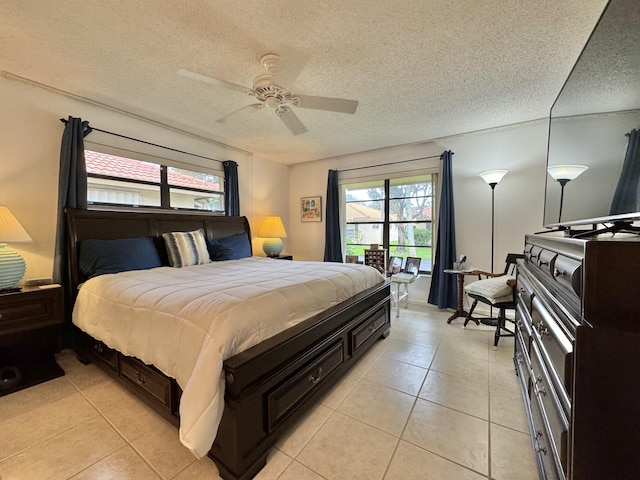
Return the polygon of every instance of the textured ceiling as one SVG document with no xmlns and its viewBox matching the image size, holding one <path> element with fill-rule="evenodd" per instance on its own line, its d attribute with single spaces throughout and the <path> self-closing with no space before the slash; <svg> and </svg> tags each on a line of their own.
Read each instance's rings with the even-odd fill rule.
<svg viewBox="0 0 640 480">
<path fill-rule="evenodd" d="M 607 1 L 603 0 L 322 0 L 249 0 L 241 2 L 212 0 L 60 0 L 0 0 L 0 70 L 250 152 L 260 157 L 287 164 L 415 142 L 522 122 L 546 116 Z M 280 54 L 288 89 L 299 94 L 359 100 L 358 110 L 354 115 L 292 107 L 308 131 L 293 137 L 272 109 L 244 110 L 230 117 L 224 125 L 215 120 L 256 101 L 244 94 L 177 75 L 182 68 L 251 88 L 253 77 L 265 72 L 258 59 L 270 51 Z"/>
</svg>

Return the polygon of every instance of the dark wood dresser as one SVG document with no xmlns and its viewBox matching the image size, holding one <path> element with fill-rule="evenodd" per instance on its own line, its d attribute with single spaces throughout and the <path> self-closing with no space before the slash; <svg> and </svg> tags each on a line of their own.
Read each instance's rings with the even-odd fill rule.
<svg viewBox="0 0 640 480">
<path fill-rule="evenodd" d="M 533 444 L 541 478 L 582 480 L 629 479 L 640 477 L 640 315 L 640 237 L 619 235 L 581 239 L 529 234 L 525 239 L 525 258 L 518 261 L 515 362 L 529 419 Z"/>
<path fill-rule="evenodd" d="M 19 291 L 0 294 L 0 396 L 61 376 L 65 372 L 55 363 L 54 355 L 60 348 L 60 331 L 63 321 L 63 292 L 59 285 L 42 287 L 26 287 Z"/>
</svg>

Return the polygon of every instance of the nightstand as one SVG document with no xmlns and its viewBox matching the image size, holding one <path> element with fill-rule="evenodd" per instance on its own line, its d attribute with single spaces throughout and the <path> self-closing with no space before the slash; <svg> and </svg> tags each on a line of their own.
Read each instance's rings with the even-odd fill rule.
<svg viewBox="0 0 640 480">
<path fill-rule="evenodd" d="M 44 288 L 26 287 L 19 291 L 7 293 L 0 293 L 0 396 L 64 375 L 64 371 L 55 362 L 54 354 L 59 351 L 61 327 L 64 319 L 63 312 L 63 289 L 57 285 Z"/>
<path fill-rule="evenodd" d="M 278 257 L 270 257 L 278 260 L 293 260 L 293 256 L 291 255 L 282 255 Z"/>
</svg>

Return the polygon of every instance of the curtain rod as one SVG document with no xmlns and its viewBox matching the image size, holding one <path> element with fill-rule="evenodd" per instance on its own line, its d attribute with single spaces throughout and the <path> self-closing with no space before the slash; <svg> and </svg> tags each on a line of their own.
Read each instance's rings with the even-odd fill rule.
<svg viewBox="0 0 640 480">
<path fill-rule="evenodd" d="M 393 165 L 410 162 L 428 159 L 435 158 L 440 158 L 441 154 L 435 155 L 405 160 L 396 162 L 392 162 L 380 164 L 366 166 L 350 168 L 351 169 L 343 169 L 337 171 L 342 172 L 352 171 L 370 168 Z"/>
<path fill-rule="evenodd" d="M 208 160 L 216 161 L 220 163 L 224 163 L 224 161 L 184 151 L 165 146 L 142 140 L 120 134 L 113 132 L 93 127 L 89 123 L 89 128 L 94 131 L 96 131 L 111 135 L 145 144 L 156 147 L 161 148 L 172 151 Z M 67 124 L 67 120 L 61 117 L 60 121 L 66 125 Z"/>
</svg>

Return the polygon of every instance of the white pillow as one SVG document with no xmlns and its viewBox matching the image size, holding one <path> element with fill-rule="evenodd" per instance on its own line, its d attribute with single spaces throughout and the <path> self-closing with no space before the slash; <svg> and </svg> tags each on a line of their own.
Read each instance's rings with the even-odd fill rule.
<svg viewBox="0 0 640 480">
<path fill-rule="evenodd" d="M 210 258 L 206 243 L 203 229 L 189 232 L 174 232 L 162 234 L 169 256 L 171 266 L 176 267 L 182 267 L 210 263 Z"/>
<path fill-rule="evenodd" d="M 513 288 L 507 283 L 515 278 L 504 275 L 499 277 L 494 277 L 473 282 L 465 286 L 464 289 L 468 294 L 475 294 L 487 298 L 492 303 L 509 302 L 513 300 Z"/>
</svg>

